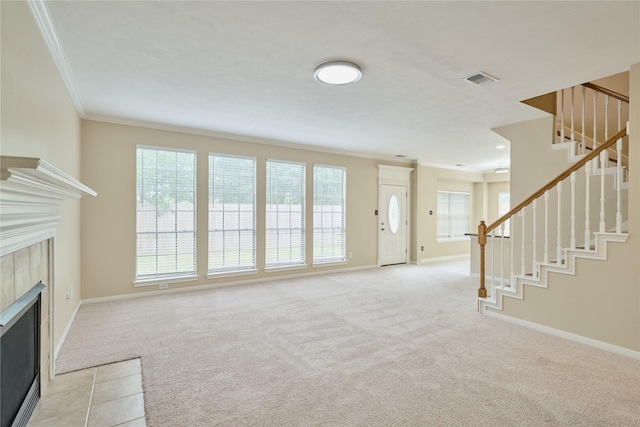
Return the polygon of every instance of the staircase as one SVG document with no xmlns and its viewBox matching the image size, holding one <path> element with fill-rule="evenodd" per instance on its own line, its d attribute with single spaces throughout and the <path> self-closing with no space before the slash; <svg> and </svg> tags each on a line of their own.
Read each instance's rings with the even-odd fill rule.
<svg viewBox="0 0 640 427">
<path fill-rule="evenodd" d="M 504 296 L 523 300 L 524 285 L 547 288 L 549 273 L 576 275 L 576 259 L 606 260 L 608 244 L 624 242 L 628 239 L 626 227 L 627 216 L 628 164 L 627 134 L 628 107 L 624 108 L 625 96 L 589 84 L 559 91 L 554 150 L 567 150 L 567 161 L 572 164 L 568 169 L 489 226 L 483 220 L 478 227 L 478 242 L 480 246 L 480 287 L 478 291 L 479 311 L 483 314 L 487 308 L 502 310 Z M 593 100 L 592 113 L 587 115 L 586 99 Z M 617 104 L 615 115 L 609 115 L 610 104 Z M 618 129 L 610 138 L 609 128 Z M 574 97 L 576 92 L 581 94 L 578 100 Z M 603 105 L 597 103 L 599 97 Z"/>
</svg>

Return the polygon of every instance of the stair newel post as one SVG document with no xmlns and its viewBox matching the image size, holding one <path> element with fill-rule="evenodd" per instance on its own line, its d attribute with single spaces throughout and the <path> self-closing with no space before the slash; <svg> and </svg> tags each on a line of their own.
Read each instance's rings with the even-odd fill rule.
<svg viewBox="0 0 640 427">
<path fill-rule="evenodd" d="M 576 224 L 575 201 L 575 193 L 576 175 L 575 171 L 570 174 L 571 192 L 571 215 L 570 246 L 571 250 L 576 248 Z"/>
<path fill-rule="evenodd" d="M 616 233 L 621 233 L 622 231 L 621 195 L 622 177 L 622 137 L 616 141 L 617 162 L 616 167 L 617 167 L 616 180 L 617 199 L 616 210 Z M 621 129 L 621 115 L 622 101 L 618 99 L 617 106 L 617 123 L 618 131 L 622 130 Z"/>
<path fill-rule="evenodd" d="M 480 246 L 480 287 L 478 290 L 478 297 L 483 298 L 487 298 L 487 293 L 485 285 L 485 256 L 486 234 L 486 226 L 485 221 L 481 221 L 478 227 L 478 242 Z"/>
<path fill-rule="evenodd" d="M 590 239 L 591 241 L 590 233 L 591 235 L 590 228 L 590 186 L 591 166 L 591 162 L 587 162 L 585 165 L 585 219 L 584 246 L 585 250 L 590 250 Z"/>
<path fill-rule="evenodd" d="M 581 146 L 581 154 L 585 154 L 586 139 L 585 124 L 585 103 L 586 87 L 582 85 L 581 96 L 581 135 L 582 133 L 581 141 L 582 139 Z"/>
<path fill-rule="evenodd" d="M 537 278 L 537 270 L 536 265 L 537 267 L 537 240 L 536 221 L 537 203 L 537 199 L 534 199 L 532 203 L 532 276 Z"/>
<path fill-rule="evenodd" d="M 548 228 L 549 224 L 548 213 L 548 209 L 549 191 L 547 190 L 544 194 L 544 248 L 543 261 L 546 265 L 549 262 L 548 251 L 549 232 Z"/>
<path fill-rule="evenodd" d="M 562 180 L 557 185 L 557 228 L 556 251 L 556 264 L 560 265 L 562 262 L 561 231 L 562 215 L 562 205 L 561 201 L 562 187 Z"/>
<path fill-rule="evenodd" d="M 526 207 L 523 207 L 519 214 L 520 214 L 521 218 L 521 273 L 520 273 L 523 277 L 526 273 L 525 268 L 525 240 L 526 242 L 525 235 L 525 219 Z"/>
</svg>

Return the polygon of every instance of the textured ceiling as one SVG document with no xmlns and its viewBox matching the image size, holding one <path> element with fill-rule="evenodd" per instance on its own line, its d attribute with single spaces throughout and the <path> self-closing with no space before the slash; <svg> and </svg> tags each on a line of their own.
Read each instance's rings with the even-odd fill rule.
<svg viewBox="0 0 640 427">
<path fill-rule="evenodd" d="M 236 135 L 240 139 L 301 144 L 383 158 L 402 154 L 426 164 L 450 167 L 462 163 L 467 170 L 489 170 L 508 158 L 508 150 L 497 151 L 494 146 L 503 140 L 491 128 L 540 117 L 544 114 L 518 101 L 627 70 L 631 64 L 640 62 L 640 2 L 238 2 L 96 2 L 46 2 L 51 19 L 80 94 L 84 117 L 118 121 L 138 121 L 190 128 L 199 131 Z M 360 64 L 364 78 L 355 85 L 332 87 L 315 82 L 312 75 L 315 65 L 330 59 L 347 59 Z M 482 70 L 501 79 L 489 87 L 477 87 L 461 79 Z"/>
</svg>

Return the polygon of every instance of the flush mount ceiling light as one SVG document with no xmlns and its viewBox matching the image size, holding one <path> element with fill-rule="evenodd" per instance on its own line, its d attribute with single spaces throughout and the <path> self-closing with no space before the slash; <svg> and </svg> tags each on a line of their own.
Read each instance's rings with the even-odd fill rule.
<svg viewBox="0 0 640 427">
<path fill-rule="evenodd" d="M 318 65 L 314 71 L 314 78 L 318 81 L 326 84 L 335 85 L 344 85 L 356 82 L 361 79 L 362 75 L 361 69 L 357 64 L 347 61 L 338 60 L 340 61 L 329 61 Z"/>
</svg>

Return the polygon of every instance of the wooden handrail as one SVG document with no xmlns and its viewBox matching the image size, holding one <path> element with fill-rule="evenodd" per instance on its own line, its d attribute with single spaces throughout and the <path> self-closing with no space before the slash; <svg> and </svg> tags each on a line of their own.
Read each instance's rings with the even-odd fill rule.
<svg viewBox="0 0 640 427">
<path fill-rule="evenodd" d="M 627 103 L 629 105 L 629 97 L 614 91 L 592 83 L 588 82 L 581 85 L 593 90 L 604 94 Z"/>
<path fill-rule="evenodd" d="M 602 152 L 627 135 L 627 129 L 623 128 L 605 142 L 548 183 L 522 202 L 488 226 L 485 225 L 485 221 L 482 221 L 478 227 L 478 242 L 480 246 L 480 287 L 478 290 L 478 297 L 486 298 L 487 294 L 485 286 L 484 261 L 484 251 L 487 238 L 487 234 L 531 203 L 536 199 L 542 196 L 546 192 L 568 177 L 574 172 L 581 168 L 590 161 L 594 159 Z"/>
<path fill-rule="evenodd" d="M 570 176 L 573 172 L 578 170 L 588 162 L 594 159 L 603 151 L 607 149 L 614 144 L 617 140 L 622 138 L 627 135 L 625 127 L 608 140 L 599 146 L 589 154 L 582 158 L 572 166 L 566 170 L 525 200 L 493 223 L 486 227 L 486 231 L 487 233 L 491 231 L 508 219 L 524 207 L 530 204 L 533 200 L 538 198 L 543 195 L 546 191 L 554 187 L 559 182 Z"/>
</svg>

